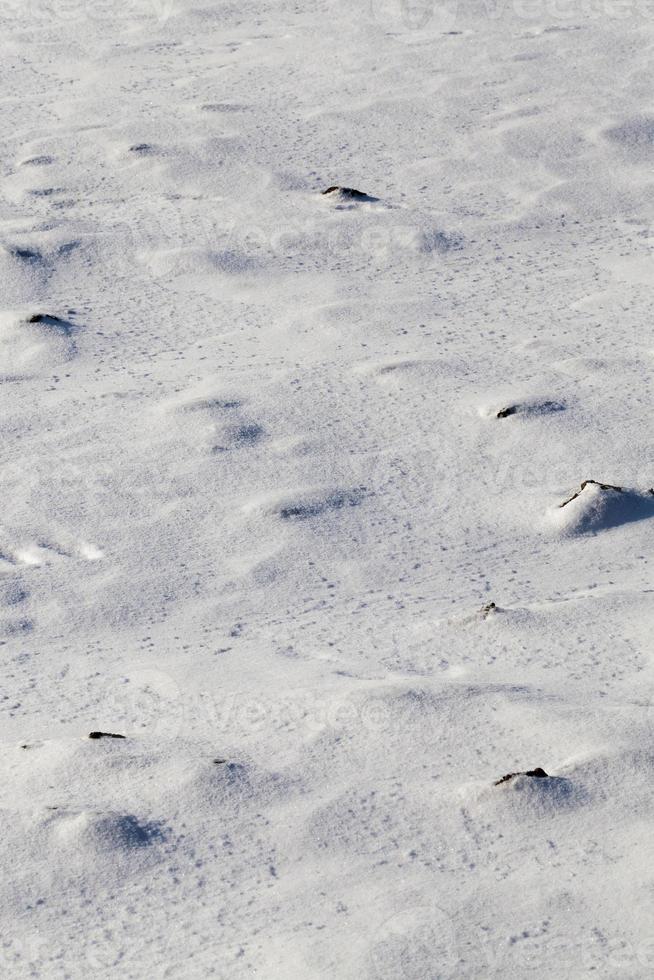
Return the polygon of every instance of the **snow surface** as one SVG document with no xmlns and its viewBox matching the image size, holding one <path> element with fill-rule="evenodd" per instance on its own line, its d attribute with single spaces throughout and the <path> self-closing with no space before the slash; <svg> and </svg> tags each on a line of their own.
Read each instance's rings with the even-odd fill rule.
<svg viewBox="0 0 654 980">
<path fill-rule="evenodd" d="M 653 512 L 652 489 L 654 6 L 596 0 L 273 2 L 266 0 L 5 0 L 2 6 L 0 413 L 0 638 L 3 663 L 0 771 L 0 974 L 4 977 L 392 979 L 650 977 L 654 969 Z M 539 767 L 551 778 L 520 776 L 494 786 L 503 775 Z M 322 190 L 353 186 L 369 201 Z M 94 730 L 125 734 L 125 740 L 86 738 Z"/>
</svg>

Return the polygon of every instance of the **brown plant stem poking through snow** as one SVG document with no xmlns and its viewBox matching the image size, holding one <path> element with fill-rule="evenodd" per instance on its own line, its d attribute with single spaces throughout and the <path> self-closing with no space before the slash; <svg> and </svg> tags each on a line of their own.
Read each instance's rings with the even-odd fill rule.
<svg viewBox="0 0 654 980">
<path fill-rule="evenodd" d="M 558 506 L 562 508 L 577 498 L 586 487 L 590 484 L 596 485 L 605 490 L 611 490 L 622 493 L 624 489 L 621 487 L 602 483 L 593 479 L 589 479 L 582 482 L 580 489 Z"/>
<path fill-rule="evenodd" d="M 549 774 L 539 766 L 533 770 L 506 774 L 494 783 L 495 786 L 500 785 L 518 776 L 522 775 L 535 778 L 549 778 Z"/>
</svg>

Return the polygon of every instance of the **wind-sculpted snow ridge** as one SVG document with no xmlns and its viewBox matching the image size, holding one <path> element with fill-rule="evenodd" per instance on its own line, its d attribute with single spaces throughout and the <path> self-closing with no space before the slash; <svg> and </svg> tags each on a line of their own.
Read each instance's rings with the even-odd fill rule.
<svg viewBox="0 0 654 980">
<path fill-rule="evenodd" d="M 324 488 L 318 487 L 273 494 L 261 497 L 247 503 L 244 508 L 245 513 L 254 515 L 258 514 L 278 517 L 285 522 L 303 521 L 335 513 L 345 508 L 356 507 L 364 501 L 367 495 L 366 488 Z"/>
<path fill-rule="evenodd" d="M 508 397 L 482 405 L 479 410 L 479 414 L 483 417 L 489 417 L 503 419 L 513 416 L 522 416 L 528 418 L 548 415 L 566 410 L 566 405 L 563 401 L 545 396 L 529 396 L 514 398 Z"/>
</svg>

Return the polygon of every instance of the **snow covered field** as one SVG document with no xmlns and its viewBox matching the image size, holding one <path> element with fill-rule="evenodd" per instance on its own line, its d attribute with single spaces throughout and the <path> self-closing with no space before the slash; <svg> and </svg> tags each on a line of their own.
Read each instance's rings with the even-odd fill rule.
<svg viewBox="0 0 654 980">
<path fill-rule="evenodd" d="M 654 972 L 654 677 L 652 380 L 654 369 L 654 4 L 632 0 L 362 0 L 358 3 L 269 0 L 3 0 L 0 243 L 0 651 L 2 658 L 0 730 L 0 976 L 364 980 L 645 978 Z M 320 193 L 332 185 L 358 188 L 372 200 Z M 497 779 L 540 766 L 548 776 Z M 87 739 L 97 729 L 126 739 Z"/>
</svg>

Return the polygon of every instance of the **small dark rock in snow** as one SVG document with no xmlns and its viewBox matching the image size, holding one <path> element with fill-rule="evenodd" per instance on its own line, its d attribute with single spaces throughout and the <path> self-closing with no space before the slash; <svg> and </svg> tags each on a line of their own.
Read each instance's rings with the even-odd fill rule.
<svg viewBox="0 0 654 980">
<path fill-rule="evenodd" d="M 522 775 L 535 778 L 549 778 L 549 774 L 545 772 L 542 768 L 538 767 L 533 770 L 506 774 L 494 783 L 496 786 Z"/>
<path fill-rule="evenodd" d="M 87 736 L 91 739 L 111 738 L 118 739 L 123 739 L 127 738 L 124 735 L 97 731 L 93 731 Z"/>
<path fill-rule="evenodd" d="M 49 314 L 34 314 L 30 316 L 27 322 L 31 324 L 45 323 L 52 322 L 59 322 L 63 324 L 65 322 L 60 320 L 60 318 Z"/>
<path fill-rule="evenodd" d="M 37 324 L 66 337 L 72 337 L 76 330 L 76 325 L 72 322 L 55 315 L 42 313 L 37 313 L 30 316 L 26 322 L 29 324 Z"/>
</svg>

